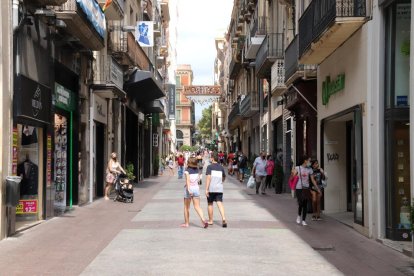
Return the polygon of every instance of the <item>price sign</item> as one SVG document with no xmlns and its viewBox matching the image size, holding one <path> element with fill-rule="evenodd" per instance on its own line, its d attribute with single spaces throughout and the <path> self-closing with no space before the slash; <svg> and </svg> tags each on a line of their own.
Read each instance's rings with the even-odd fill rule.
<svg viewBox="0 0 414 276">
<path fill-rule="evenodd" d="M 38 200 L 34 199 L 35 200 L 20 200 L 19 203 L 16 208 L 16 214 L 36 214 L 38 211 Z"/>
</svg>

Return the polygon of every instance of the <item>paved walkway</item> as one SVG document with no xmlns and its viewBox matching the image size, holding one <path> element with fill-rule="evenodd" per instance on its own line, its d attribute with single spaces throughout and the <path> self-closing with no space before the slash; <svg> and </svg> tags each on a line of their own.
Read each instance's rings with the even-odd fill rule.
<svg viewBox="0 0 414 276">
<path fill-rule="evenodd" d="M 191 226 L 185 230 L 179 227 L 183 220 L 183 181 L 175 177 L 163 176 L 140 183 L 135 190 L 135 200 L 133 205 L 99 200 L 90 205 L 78 208 L 62 217 L 52 219 L 40 225 L 0 242 L 0 275 L 223 275 L 405 275 L 410 275 L 411 259 L 376 242 L 365 238 L 346 226 L 329 219 L 322 222 L 311 222 L 307 228 L 295 224 L 295 202 L 287 195 L 250 195 L 255 191 L 246 189 L 231 177 L 226 182 L 224 201 L 229 228 L 222 228 L 219 213 L 215 207 L 215 224 L 207 229 L 203 229 L 193 209 L 190 214 Z M 207 204 L 203 195 L 201 202 L 205 212 Z"/>
</svg>

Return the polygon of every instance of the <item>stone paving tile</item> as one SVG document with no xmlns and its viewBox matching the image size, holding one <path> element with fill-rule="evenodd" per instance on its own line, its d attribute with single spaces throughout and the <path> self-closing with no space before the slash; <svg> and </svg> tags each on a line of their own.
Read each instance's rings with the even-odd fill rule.
<svg viewBox="0 0 414 276">
<path fill-rule="evenodd" d="M 149 229 L 125 230 L 120 233 L 85 270 L 81 275 L 235 275 L 342 275 L 339 271 L 311 248 L 290 231 L 283 229 L 250 229 L 246 230 L 236 229 L 191 229 L 161 230 Z"/>
</svg>

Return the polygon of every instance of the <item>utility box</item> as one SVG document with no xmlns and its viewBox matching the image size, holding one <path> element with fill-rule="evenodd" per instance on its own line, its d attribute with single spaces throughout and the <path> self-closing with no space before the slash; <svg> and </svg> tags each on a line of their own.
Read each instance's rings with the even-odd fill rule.
<svg viewBox="0 0 414 276">
<path fill-rule="evenodd" d="M 6 179 L 6 206 L 11 207 L 15 207 L 19 204 L 20 194 L 20 187 L 21 177 L 15 176 L 7 176 Z"/>
</svg>

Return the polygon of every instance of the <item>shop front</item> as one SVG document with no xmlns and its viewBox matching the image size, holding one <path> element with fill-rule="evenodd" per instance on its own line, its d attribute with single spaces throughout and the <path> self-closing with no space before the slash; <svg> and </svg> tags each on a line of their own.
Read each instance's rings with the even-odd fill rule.
<svg viewBox="0 0 414 276">
<path fill-rule="evenodd" d="M 409 134 L 410 124 L 409 116 L 410 110 L 409 103 L 410 43 L 411 9 L 411 1 L 393 1 L 384 7 L 385 21 L 385 69 L 384 88 L 385 110 L 384 114 L 385 136 L 384 144 L 385 152 L 385 166 L 386 220 L 386 238 L 394 240 L 410 240 L 411 236 L 410 207 L 411 203 L 410 170 L 410 138 Z"/>
<path fill-rule="evenodd" d="M 74 202 L 74 195 L 77 195 L 78 181 L 77 174 L 78 170 L 77 165 L 78 156 L 76 143 L 78 135 L 77 116 L 75 113 L 77 105 L 77 95 L 70 90 L 59 83 L 55 83 L 55 91 L 54 130 L 54 163 L 53 167 L 54 177 L 54 184 L 52 190 L 53 206 L 55 216 L 60 214 L 71 208 Z"/>
<path fill-rule="evenodd" d="M 52 182 L 51 175 L 51 158 L 52 150 L 51 146 L 52 136 L 47 134 L 47 128 L 51 120 L 51 103 L 52 101 L 50 88 L 35 81 L 19 73 L 15 79 L 13 129 L 13 143 L 12 173 L 21 177 L 20 190 L 20 199 L 19 204 L 15 209 L 15 225 L 9 226 L 9 233 L 29 226 L 34 223 L 45 218 L 45 202 L 46 186 L 50 186 Z"/>
<path fill-rule="evenodd" d="M 366 30 L 362 29 L 349 39 L 344 45 L 339 48 L 319 66 L 318 75 L 318 98 L 317 102 L 319 125 L 319 163 L 328 176 L 328 187 L 324 189 L 323 208 L 325 212 L 364 234 L 369 236 L 368 213 L 367 187 L 368 167 L 364 160 L 367 160 L 367 139 L 366 126 L 367 114 L 366 105 L 368 92 L 367 71 L 368 65 L 362 57 L 366 56 L 367 49 L 366 44 L 367 37 Z"/>
<path fill-rule="evenodd" d="M 91 162 L 90 175 L 90 201 L 96 198 L 104 197 L 105 177 L 105 173 L 108 157 L 106 153 L 107 147 L 108 104 L 107 100 L 99 96 L 95 93 L 92 93 L 93 110 L 91 126 L 92 132 L 91 130 L 92 137 L 90 141 L 91 156 L 90 157 Z"/>
</svg>

